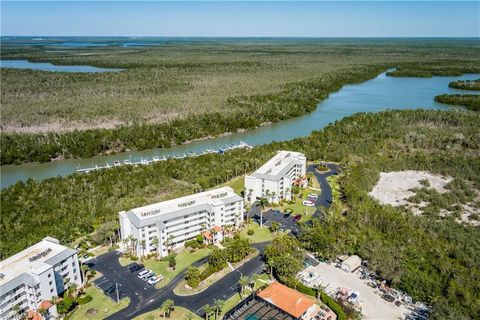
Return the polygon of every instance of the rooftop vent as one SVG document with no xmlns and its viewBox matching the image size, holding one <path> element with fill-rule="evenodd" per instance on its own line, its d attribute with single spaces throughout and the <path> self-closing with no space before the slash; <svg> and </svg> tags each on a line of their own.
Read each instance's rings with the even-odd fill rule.
<svg viewBox="0 0 480 320">
<path fill-rule="evenodd" d="M 0 280 L 3 280 L 5 278 L 5 274 L 4 273 L 0 273 Z"/>
</svg>

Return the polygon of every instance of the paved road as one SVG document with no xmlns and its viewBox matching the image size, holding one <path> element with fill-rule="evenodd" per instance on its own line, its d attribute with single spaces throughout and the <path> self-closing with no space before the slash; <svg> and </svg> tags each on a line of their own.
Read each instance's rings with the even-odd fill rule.
<svg viewBox="0 0 480 320">
<path fill-rule="evenodd" d="M 94 282 L 97 284 L 107 281 L 121 284 L 120 288 L 122 292 L 123 296 L 129 296 L 131 301 L 128 307 L 110 316 L 106 319 L 131 319 L 139 315 L 159 308 L 164 301 L 168 299 L 174 300 L 175 305 L 187 308 L 203 317 L 203 312 L 202 307 L 206 304 L 212 304 L 215 299 L 221 299 L 226 300 L 238 292 L 238 288 L 237 284 L 241 275 L 250 276 L 256 273 L 262 273 L 265 267 L 262 258 L 262 254 L 265 247 L 268 243 L 252 244 L 261 253 L 237 269 L 231 272 L 205 290 L 195 295 L 187 296 L 178 296 L 172 291 L 176 286 L 184 277 L 185 271 L 176 276 L 165 288 L 157 289 L 149 286 L 143 281 L 137 277 L 137 273 L 130 273 L 127 267 L 121 266 L 118 261 L 120 254 L 118 251 L 112 251 L 96 258 L 90 260 L 89 263 L 93 263 L 92 268 L 103 274 L 103 276 Z M 192 264 L 198 266 L 206 262 L 208 258 L 204 258 Z"/>
<path fill-rule="evenodd" d="M 327 166 L 329 169 L 329 171 L 323 173 L 319 173 L 319 172 L 315 170 L 316 164 L 309 165 L 307 168 L 307 172 L 312 172 L 318 181 L 320 186 L 321 192 L 316 202 L 317 209 L 313 216 L 319 218 L 323 218 L 323 213 L 319 207 L 329 208 L 331 204 L 332 200 L 332 191 L 327 179 L 330 176 L 338 174 L 340 169 L 338 165 L 329 163 Z"/>
</svg>

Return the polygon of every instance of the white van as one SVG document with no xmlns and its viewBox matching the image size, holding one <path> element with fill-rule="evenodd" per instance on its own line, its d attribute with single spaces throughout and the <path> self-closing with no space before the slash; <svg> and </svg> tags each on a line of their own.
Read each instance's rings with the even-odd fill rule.
<svg viewBox="0 0 480 320">
<path fill-rule="evenodd" d="M 153 271 L 147 269 L 142 271 L 138 274 L 139 279 L 140 278 L 143 278 L 143 276 L 147 275 L 147 274 L 152 272 Z"/>
</svg>

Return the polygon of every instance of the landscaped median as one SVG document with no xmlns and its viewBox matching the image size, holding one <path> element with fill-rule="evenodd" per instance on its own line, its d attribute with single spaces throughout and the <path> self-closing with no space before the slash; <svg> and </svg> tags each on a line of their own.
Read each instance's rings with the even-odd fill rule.
<svg viewBox="0 0 480 320">
<path fill-rule="evenodd" d="M 153 257 L 142 261 L 135 261 L 128 258 L 122 257 L 119 259 L 120 265 L 126 266 L 134 262 L 143 263 L 146 269 L 150 269 L 158 275 L 160 274 L 165 278 L 157 284 L 156 287 L 160 288 L 165 286 L 180 273 L 195 262 L 207 256 L 211 253 L 212 249 L 208 248 L 192 249 L 186 248 L 185 250 L 177 254 L 175 258 L 176 264 L 175 269 L 169 267 L 169 262 L 167 259 L 157 260 Z"/>
<path fill-rule="evenodd" d="M 205 290 L 213 284 L 234 270 L 227 265 L 227 266 L 220 270 L 212 274 L 205 279 L 201 281 L 197 287 L 193 288 L 188 285 L 185 279 L 179 282 L 175 288 L 174 293 L 178 295 L 183 296 L 193 295 L 201 292 Z M 253 258 L 260 253 L 256 250 L 251 253 L 245 258 L 239 262 L 230 265 L 235 269 L 239 267 Z M 206 263 L 199 268 L 200 273 L 208 272 L 208 263 Z"/>
</svg>

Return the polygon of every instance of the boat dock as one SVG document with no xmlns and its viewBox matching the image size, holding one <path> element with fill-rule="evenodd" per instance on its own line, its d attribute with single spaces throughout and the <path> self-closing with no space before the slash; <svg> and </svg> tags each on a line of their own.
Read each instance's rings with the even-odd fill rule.
<svg viewBox="0 0 480 320">
<path fill-rule="evenodd" d="M 92 167 L 88 168 L 77 168 L 77 172 L 82 173 L 88 173 L 92 171 L 96 171 L 116 167 L 127 165 L 139 166 L 140 165 L 147 165 L 161 161 L 165 161 L 169 159 L 181 159 L 190 157 L 194 157 L 209 154 L 223 154 L 226 152 L 237 149 L 252 149 L 253 147 L 242 141 L 238 144 L 234 144 L 225 146 L 218 149 L 207 149 L 201 152 L 192 152 L 181 154 L 162 156 L 164 157 L 154 156 L 151 158 L 142 158 L 138 161 L 131 161 L 130 159 L 126 159 L 122 161 L 116 160 L 112 163 L 108 163 L 108 162 L 104 165 L 96 165 Z"/>
</svg>

